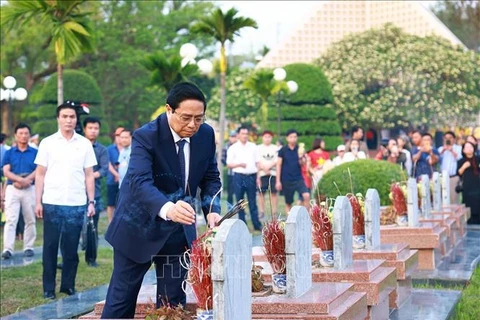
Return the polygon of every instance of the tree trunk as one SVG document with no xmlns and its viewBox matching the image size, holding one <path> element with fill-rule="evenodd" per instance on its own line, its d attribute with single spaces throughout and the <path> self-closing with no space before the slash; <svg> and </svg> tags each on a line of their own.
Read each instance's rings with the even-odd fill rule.
<svg viewBox="0 0 480 320">
<path fill-rule="evenodd" d="M 220 112 L 219 123 L 219 140 L 217 152 L 217 163 L 220 174 L 220 178 L 221 178 L 223 182 L 223 170 L 222 155 L 224 143 L 225 130 L 226 100 L 226 77 L 227 63 L 226 58 L 225 47 L 222 43 L 220 54 L 220 74 L 221 96 Z"/>
<path fill-rule="evenodd" d="M 63 90 L 63 66 L 59 63 L 57 66 L 57 106 L 61 105 L 64 101 Z"/>
<path fill-rule="evenodd" d="M 8 136 L 11 132 L 10 133 L 9 114 L 9 108 L 8 104 L 9 104 L 7 100 L 3 100 L 5 101 L 1 101 L 1 132 L 7 134 Z"/>
</svg>

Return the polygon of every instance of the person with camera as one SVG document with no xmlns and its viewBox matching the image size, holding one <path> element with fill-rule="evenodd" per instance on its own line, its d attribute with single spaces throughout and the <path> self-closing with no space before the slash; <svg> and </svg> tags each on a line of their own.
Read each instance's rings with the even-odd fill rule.
<svg viewBox="0 0 480 320">
<path fill-rule="evenodd" d="M 457 192 L 455 192 L 455 188 L 457 185 L 460 179 L 457 173 L 457 165 L 458 161 L 462 158 L 462 147 L 456 143 L 456 135 L 451 131 L 449 131 L 444 134 L 444 142 L 443 146 L 439 147 L 441 170 L 442 172 L 447 171 L 450 177 L 450 200 L 452 204 L 459 204 L 459 197 Z"/>
<path fill-rule="evenodd" d="M 479 168 L 480 160 L 480 156 L 475 155 L 476 147 L 470 142 L 465 142 L 462 149 L 462 157 L 458 162 L 457 166 L 458 168 L 457 172 L 462 180 L 462 187 L 457 189 L 457 191 L 462 192 L 463 203 L 471 209 L 471 217 L 467 223 L 470 224 L 480 224 L 480 166 Z"/>
<path fill-rule="evenodd" d="M 422 136 L 421 141 L 419 146 L 414 146 L 412 152 L 412 159 L 414 163 L 414 168 L 413 172 L 415 179 L 425 174 L 432 178 L 433 173 L 436 165 L 438 163 L 440 154 L 433 146 L 433 139 L 432 135 L 428 133 L 424 133 Z"/>
</svg>

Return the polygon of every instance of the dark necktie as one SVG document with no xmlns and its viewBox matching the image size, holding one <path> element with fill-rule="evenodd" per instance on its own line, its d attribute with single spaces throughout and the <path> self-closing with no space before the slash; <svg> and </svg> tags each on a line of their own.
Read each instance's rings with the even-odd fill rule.
<svg viewBox="0 0 480 320">
<path fill-rule="evenodd" d="M 183 188 L 184 191 L 185 189 L 185 167 L 186 169 L 184 150 L 184 146 L 187 141 L 183 139 L 182 139 L 177 142 L 178 148 L 178 160 L 180 165 L 181 179 L 181 185 Z"/>
</svg>

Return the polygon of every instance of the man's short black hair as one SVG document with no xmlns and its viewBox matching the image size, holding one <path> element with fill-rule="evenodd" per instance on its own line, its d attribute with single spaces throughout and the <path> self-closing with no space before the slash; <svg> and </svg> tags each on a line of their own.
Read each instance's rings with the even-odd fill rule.
<svg viewBox="0 0 480 320">
<path fill-rule="evenodd" d="M 124 132 L 129 132 L 130 134 L 130 136 L 132 136 L 133 130 L 132 130 L 129 128 L 124 128 L 120 133 L 120 134 Z"/>
<path fill-rule="evenodd" d="M 0 133 L 0 143 L 4 143 L 5 139 L 6 141 L 7 135 L 5 133 Z"/>
<path fill-rule="evenodd" d="M 237 133 L 240 133 L 241 130 L 245 130 L 249 131 L 249 128 L 245 126 L 241 125 L 243 126 L 241 126 L 237 129 Z"/>
<path fill-rule="evenodd" d="M 207 108 L 207 105 L 205 97 L 201 90 L 194 84 L 189 82 L 181 82 L 177 84 L 169 91 L 166 102 L 173 110 L 177 109 L 180 103 L 186 100 L 195 100 L 203 102 L 204 106 L 204 112 Z"/>
<path fill-rule="evenodd" d="M 294 129 L 289 129 L 286 133 L 286 137 L 290 136 L 289 135 L 294 133 L 297 134 L 298 137 L 298 132 Z"/>
<path fill-rule="evenodd" d="M 20 123 L 16 125 L 14 129 L 14 133 L 18 133 L 16 132 L 20 129 L 27 128 L 29 132 L 30 133 L 31 133 L 31 129 L 27 124 L 23 123 Z"/>
<path fill-rule="evenodd" d="M 430 133 L 426 132 L 428 133 L 424 133 L 422 136 L 422 138 L 426 136 L 430 137 L 432 140 L 433 142 L 433 137 Z"/>
<path fill-rule="evenodd" d="M 455 140 L 456 138 L 456 136 L 454 132 L 452 131 L 449 131 L 445 132 L 444 136 L 449 135 L 451 135 Z"/>
<path fill-rule="evenodd" d="M 412 135 L 416 133 L 417 133 L 422 136 L 423 136 L 423 133 L 419 130 L 416 129 L 411 132 Z"/>
<path fill-rule="evenodd" d="M 85 128 L 87 124 L 92 123 L 98 123 L 98 124 L 101 129 L 101 122 L 99 118 L 95 117 L 86 117 L 83 122 L 83 127 Z"/>
<path fill-rule="evenodd" d="M 78 105 L 75 102 L 68 100 L 63 103 L 64 104 L 59 105 L 56 109 L 56 117 L 58 118 L 61 111 L 61 110 L 68 109 L 73 109 L 77 116 L 77 109 Z"/>
<path fill-rule="evenodd" d="M 351 130 L 351 133 L 352 135 L 360 130 L 363 130 L 362 127 L 358 126 L 359 125 L 354 125 Z"/>
</svg>

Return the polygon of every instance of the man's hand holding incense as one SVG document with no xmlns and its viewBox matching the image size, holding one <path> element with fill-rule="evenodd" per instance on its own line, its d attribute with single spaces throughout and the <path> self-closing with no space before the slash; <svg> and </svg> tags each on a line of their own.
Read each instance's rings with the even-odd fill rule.
<svg viewBox="0 0 480 320">
<path fill-rule="evenodd" d="M 217 223 L 221 220 L 221 216 L 218 213 L 212 212 L 207 215 L 207 221 L 210 228 L 211 228 L 215 227 Z"/>
</svg>

